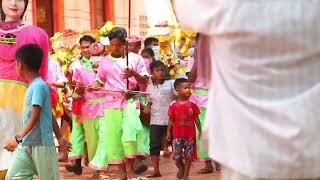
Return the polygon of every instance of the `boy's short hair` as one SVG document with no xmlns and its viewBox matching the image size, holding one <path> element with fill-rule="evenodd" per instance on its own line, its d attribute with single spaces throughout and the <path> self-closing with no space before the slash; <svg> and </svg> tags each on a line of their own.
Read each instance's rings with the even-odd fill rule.
<svg viewBox="0 0 320 180">
<path fill-rule="evenodd" d="M 174 84 L 174 88 L 177 89 L 180 85 L 184 83 L 188 83 L 189 82 L 188 79 L 184 78 L 179 78 L 175 80 Z"/>
<path fill-rule="evenodd" d="M 159 40 L 157 38 L 153 37 L 149 37 L 145 39 L 144 42 L 144 47 L 148 47 L 149 46 L 154 42 L 159 42 Z"/>
<path fill-rule="evenodd" d="M 15 56 L 16 60 L 24 64 L 30 69 L 36 72 L 38 72 L 41 66 L 43 58 L 43 52 L 41 48 L 36 44 L 28 44 L 21 46 L 16 52 Z"/>
<path fill-rule="evenodd" d="M 127 32 L 125 28 L 119 27 L 114 27 L 113 29 L 109 31 L 107 35 L 110 41 L 115 38 L 119 39 L 122 43 L 126 43 L 127 37 Z"/>
<path fill-rule="evenodd" d="M 90 42 L 91 43 L 95 43 L 96 40 L 93 36 L 89 35 L 84 35 L 80 38 L 79 43 L 80 44 L 84 41 Z"/>
<path fill-rule="evenodd" d="M 152 73 L 154 69 L 158 67 L 162 66 L 166 68 L 166 66 L 162 61 L 158 60 L 154 61 L 150 64 L 150 70 Z"/>
</svg>

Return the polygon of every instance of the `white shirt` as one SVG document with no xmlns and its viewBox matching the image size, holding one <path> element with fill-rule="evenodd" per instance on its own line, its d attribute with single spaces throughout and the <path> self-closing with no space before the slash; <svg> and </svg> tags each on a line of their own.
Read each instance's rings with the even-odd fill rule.
<svg viewBox="0 0 320 180">
<path fill-rule="evenodd" d="M 168 114 L 168 109 L 171 103 L 174 99 L 175 91 L 174 84 L 174 80 L 165 80 L 163 84 L 154 85 L 154 84 L 150 83 L 147 87 L 146 93 L 151 94 L 147 97 L 148 101 L 152 103 L 151 108 L 151 117 L 150 124 L 153 125 L 158 125 L 167 126 L 168 124 L 169 119 Z"/>
<path fill-rule="evenodd" d="M 212 59 L 212 80 L 210 88 L 206 123 L 205 128 L 209 138 L 209 155 L 224 165 L 242 174 L 256 178 L 311 178 L 320 177 L 320 36 L 320 1 L 315 0 L 184 0 L 175 0 L 175 10 L 182 25 L 210 36 L 210 51 Z"/>
</svg>

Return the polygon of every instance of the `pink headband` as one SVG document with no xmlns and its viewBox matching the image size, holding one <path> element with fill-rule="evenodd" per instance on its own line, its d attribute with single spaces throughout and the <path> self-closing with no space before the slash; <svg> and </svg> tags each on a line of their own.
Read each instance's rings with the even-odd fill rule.
<svg viewBox="0 0 320 180">
<path fill-rule="evenodd" d="M 135 43 L 143 41 L 141 40 L 143 39 L 137 36 L 132 35 L 132 37 L 131 35 L 128 39 L 128 43 Z"/>
</svg>

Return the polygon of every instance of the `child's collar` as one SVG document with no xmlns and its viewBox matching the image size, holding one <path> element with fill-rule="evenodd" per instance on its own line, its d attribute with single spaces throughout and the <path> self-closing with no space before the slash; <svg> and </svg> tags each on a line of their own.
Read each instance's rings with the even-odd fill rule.
<svg viewBox="0 0 320 180">
<path fill-rule="evenodd" d="M 153 85 L 158 85 L 160 84 L 160 85 L 164 84 L 165 80 L 164 78 L 159 84 L 157 84 L 154 78 L 152 76 L 151 78 Z"/>
</svg>

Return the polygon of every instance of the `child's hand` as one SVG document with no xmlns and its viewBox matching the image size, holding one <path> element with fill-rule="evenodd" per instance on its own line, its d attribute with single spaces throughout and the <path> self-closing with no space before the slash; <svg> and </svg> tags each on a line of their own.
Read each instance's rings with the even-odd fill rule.
<svg viewBox="0 0 320 180">
<path fill-rule="evenodd" d="M 202 131 L 199 131 L 199 139 L 203 138 L 202 137 Z"/>
<path fill-rule="evenodd" d="M 129 91 L 125 91 L 121 94 L 127 99 L 133 98 L 135 94 L 134 94 Z"/>
<path fill-rule="evenodd" d="M 133 70 L 126 68 L 127 69 L 123 70 L 122 74 L 121 74 L 123 79 L 127 79 L 135 75 L 136 72 Z"/>
<path fill-rule="evenodd" d="M 10 138 L 10 139 L 6 141 L 4 148 L 5 149 L 8 151 L 13 152 L 16 148 L 18 145 L 17 141 L 16 141 L 15 137 L 14 137 Z"/>
<path fill-rule="evenodd" d="M 168 141 L 171 141 L 171 133 L 167 133 L 167 136 L 166 137 Z"/>
<path fill-rule="evenodd" d="M 151 110 L 150 106 L 145 106 L 147 107 L 144 107 L 143 111 L 145 114 L 149 114 Z"/>
<path fill-rule="evenodd" d="M 69 153 L 71 151 L 72 147 L 71 143 L 63 137 L 64 138 L 62 138 L 58 140 L 59 148 L 62 152 L 66 152 Z"/>
<path fill-rule="evenodd" d="M 85 89 L 89 92 L 91 92 L 96 91 L 102 89 L 102 87 L 98 82 L 94 82 L 94 83 L 90 85 Z"/>
</svg>

